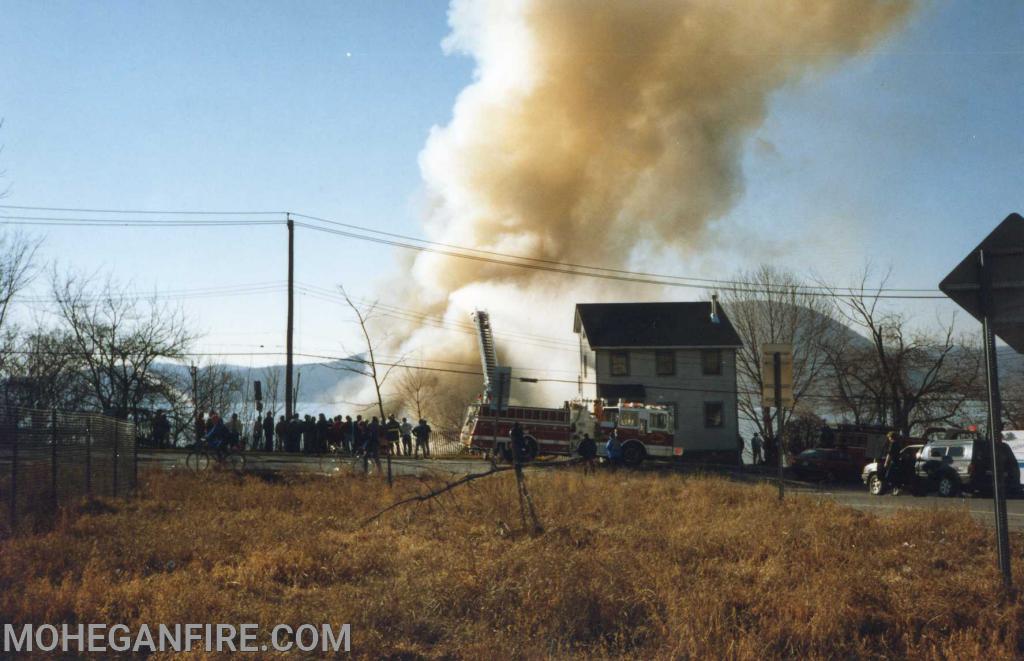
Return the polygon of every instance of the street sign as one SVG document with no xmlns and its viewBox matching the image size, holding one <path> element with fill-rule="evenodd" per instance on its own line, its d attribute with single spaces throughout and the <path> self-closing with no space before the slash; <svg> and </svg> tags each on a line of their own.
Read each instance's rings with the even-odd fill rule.
<svg viewBox="0 0 1024 661">
<path fill-rule="evenodd" d="M 1008 216 L 941 281 L 939 289 L 979 321 L 987 314 L 994 333 L 1018 352 L 1024 352 L 1024 218 L 1014 212 Z M 989 299 L 987 307 L 982 297 L 982 252 L 989 279 Z"/>
<path fill-rule="evenodd" d="M 1001 463 L 1002 407 L 999 385 L 995 339 L 997 335 L 1018 352 L 1024 351 L 1024 218 L 1015 213 L 1009 215 L 973 250 L 967 255 L 939 285 L 943 292 L 981 322 L 985 363 L 989 421 L 989 456 L 992 468 L 993 501 L 996 527 L 998 561 L 1005 588 L 1011 588 L 1012 580 L 1004 479 Z"/>
<path fill-rule="evenodd" d="M 781 376 L 780 381 L 781 401 L 784 408 L 793 408 L 793 367 L 792 344 L 762 344 L 761 349 L 762 406 L 766 408 L 775 407 L 775 382 L 774 355 L 779 353 L 780 359 Z"/>
</svg>

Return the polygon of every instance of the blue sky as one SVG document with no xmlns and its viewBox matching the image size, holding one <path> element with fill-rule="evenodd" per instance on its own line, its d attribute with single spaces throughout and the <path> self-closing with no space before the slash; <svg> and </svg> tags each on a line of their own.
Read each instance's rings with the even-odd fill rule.
<svg viewBox="0 0 1024 661">
<path fill-rule="evenodd" d="M 443 53 L 440 43 L 447 33 L 446 3 L 434 0 L 319 2 L 49 2 L 0 0 L 0 141 L 9 194 L 4 203 L 18 205 L 152 209 L 294 210 L 402 233 L 421 235 L 419 155 L 431 127 L 447 123 L 457 93 L 472 80 L 473 60 Z M 1014 1 L 947 1 L 923 2 L 905 26 L 870 53 L 776 92 L 765 124 L 750 139 L 744 159 L 745 193 L 726 218 L 739 232 L 722 240 L 738 247 L 718 260 L 678 266 L 681 275 L 724 276 L 721 270 L 754 265 L 742 245 L 751 239 L 765 244 L 779 264 L 845 284 L 869 256 L 877 265 L 894 265 L 893 287 L 931 287 L 1007 213 L 1024 208 L 1024 136 L 1020 124 L 1024 85 L 1024 6 Z M 44 257 L 83 271 L 105 270 L 140 289 L 183 289 L 284 280 L 286 252 L 283 227 L 187 230 L 50 228 L 33 230 L 45 238 Z M 279 294 L 186 300 L 184 306 L 208 334 L 201 347 L 215 351 L 273 350 L 283 344 L 284 296 Z M 391 249 L 298 231 L 296 279 L 328 287 L 343 283 L 357 295 L 373 296 L 374 284 L 399 268 Z M 348 313 L 329 303 L 302 296 L 298 306 L 298 351 L 325 352 L 356 346 Z M 943 303 L 916 309 L 922 316 L 954 309 Z"/>
</svg>

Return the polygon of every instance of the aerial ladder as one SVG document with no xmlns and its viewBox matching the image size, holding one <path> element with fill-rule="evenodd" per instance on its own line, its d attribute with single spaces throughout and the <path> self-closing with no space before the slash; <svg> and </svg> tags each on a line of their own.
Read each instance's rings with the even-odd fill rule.
<svg viewBox="0 0 1024 661">
<path fill-rule="evenodd" d="M 484 388 L 484 402 L 493 403 L 502 408 L 506 406 L 509 399 L 511 380 L 511 368 L 501 367 L 498 362 L 492 328 L 488 311 L 478 310 L 472 315 L 475 322 L 483 372 Z"/>
<path fill-rule="evenodd" d="M 491 325 L 488 312 L 477 309 L 472 316 L 476 326 L 478 343 L 483 371 L 484 389 L 489 395 L 492 391 L 495 375 L 498 364 Z"/>
</svg>

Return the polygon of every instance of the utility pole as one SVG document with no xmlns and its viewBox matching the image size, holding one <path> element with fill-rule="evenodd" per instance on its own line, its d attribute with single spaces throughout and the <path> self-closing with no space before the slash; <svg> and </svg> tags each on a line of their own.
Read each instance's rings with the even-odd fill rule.
<svg viewBox="0 0 1024 661">
<path fill-rule="evenodd" d="M 781 501 L 784 497 L 784 482 L 783 482 L 784 470 L 783 433 L 782 382 L 781 354 L 777 352 L 773 354 L 773 373 L 774 377 L 773 388 L 773 397 L 776 410 L 777 422 L 777 432 L 775 445 L 777 454 L 778 484 L 778 496 Z"/>
<path fill-rule="evenodd" d="M 784 407 L 793 408 L 792 344 L 762 344 L 761 352 L 762 406 L 765 412 L 765 430 L 772 430 L 773 425 L 768 413 L 770 407 L 775 407 L 776 427 L 773 446 L 777 454 L 778 486 L 778 493 L 780 501 L 784 498 L 784 468 L 783 415 Z"/>
<path fill-rule="evenodd" d="M 286 213 L 288 236 L 288 292 L 287 315 L 286 347 L 285 394 L 285 412 L 286 420 L 291 421 L 294 407 L 293 394 L 293 327 L 294 301 L 294 223 L 289 213 Z"/>
<path fill-rule="evenodd" d="M 197 379 L 197 368 L 194 363 L 190 365 L 190 372 L 192 391 L 193 412 L 192 421 L 192 430 L 197 442 L 200 440 L 199 427 L 199 413 L 198 402 Z"/>
</svg>

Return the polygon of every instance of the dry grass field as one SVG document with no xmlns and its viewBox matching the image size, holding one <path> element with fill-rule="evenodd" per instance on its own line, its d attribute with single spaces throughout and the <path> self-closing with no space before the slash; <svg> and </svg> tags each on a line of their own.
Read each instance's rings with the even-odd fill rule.
<svg viewBox="0 0 1024 661">
<path fill-rule="evenodd" d="M 792 496 L 780 507 L 771 488 L 736 484 L 720 479 L 621 473 L 584 476 L 573 470 L 529 474 L 530 488 L 546 531 L 537 537 L 522 533 L 513 477 L 507 473 L 481 480 L 427 504 L 403 507 L 360 529 L 358 523 L 384 505 L 430 486 L 429 480 L 406 479 L 390 490 L 380 480 L 353 477 L 266 482 L 254 477 L 145 475 L 144 498 L 91 503 L 59 523 L 52 532 L 0 542 L 0 622 L 243 623 L 351 623 L 353 656 L 371 658 L 738 658 L 1018 658 L 1024 654 L 1024 603 L 1019 595 L 1000 598 L 990 532 L 959 513 L 914 511 L 880 518 L 832 504 Z M 1022 543 L 1013 539 L 1016 585 L 1024 585 Z"/>
</svg>

